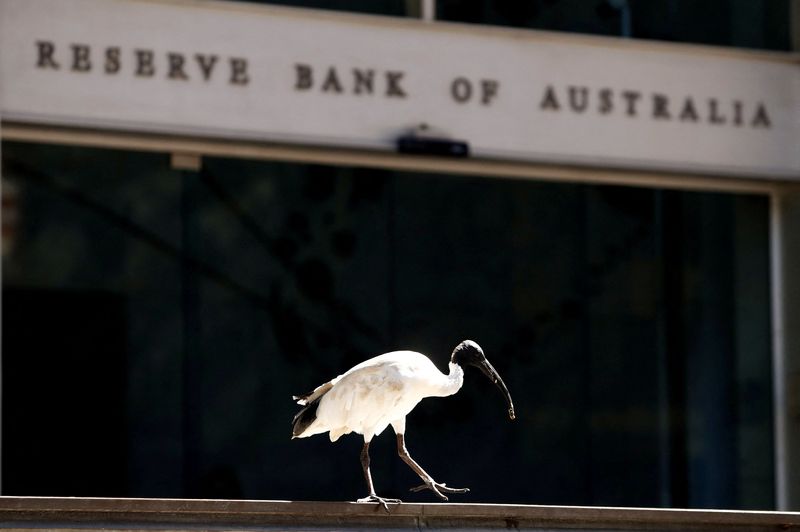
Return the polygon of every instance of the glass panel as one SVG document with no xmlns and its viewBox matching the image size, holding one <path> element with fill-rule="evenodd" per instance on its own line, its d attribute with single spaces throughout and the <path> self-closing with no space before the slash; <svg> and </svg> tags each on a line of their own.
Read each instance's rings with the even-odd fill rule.
<svg viewBox="0 0 800 532">
<path fill-rule="evenodd" d="M 443 20 L 612 36 L 627 36 L 635 38 L 749 48 L 789 51 L 791 47 L 790 8 L 788 0 L 707 0 L 703 2 L 688 0 L 605 0 L 589 2 L 582 0 L 543 0 L 524 2 L 509 0 L 437 0 L 437 18 Z"/>
<path fill-rule="evenodd" d="M 423 351 L 445 372 L 450 351 L 464 337 L 478 341 L 509 386 L 517 408 L 517 421 L 509 422 L 501 396 L 481 374 L 467 369 L 463 391 L 452 397 L 422 401 L 407 418 L 407 444 L 412 456 L 440 482 L 473 488 L 453 501 L 770 509 L 773 505 L 768 236 L 768 202 L 766 197 L 394 172 L 385 170 L 208 158 L 200 173 L 172 171 L 165 155 L 5 143 L 3 297 L 3 481 L 5 494 L 166 496 L 352 500 L 365 494 L 359 459 L 361 438 L 348 435 L 332 446 L 325 435 L 291 441 L 289 424 L 298 407 L 290 400 L 370 356 L 401 348 Z M 396 455 L 393 437 L 384 435 L 371 443 L 372 471 L 379 494 L 411 501 L 434 501 L 432 493 L 407 493 L 419 481 Z"/>
</svg>

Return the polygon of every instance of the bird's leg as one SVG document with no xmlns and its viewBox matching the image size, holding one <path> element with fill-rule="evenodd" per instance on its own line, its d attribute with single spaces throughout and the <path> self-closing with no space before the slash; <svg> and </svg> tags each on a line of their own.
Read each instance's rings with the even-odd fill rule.
<svg viewBox="0 0 800 532">
<path fill-rule="evenodd" d="M 408 452 L 404 442 L 404 433 L 397 433 L 397 451 L 402 460 L 408 464 L 419 476 L 423 480 L 425 484 L 411 489 L 410 491 L 416 492 L 425 489 L 429 489 L 435 493 L 440 499 L 447 501 L 449 498 L 442 493 L 464 493 L 470 490 L 467 488 L 451 488 L 446 486 L 446 484 L 439 484 L 420 466 L 413 459 Z"/>
<path fill-rule="evenodd" d="M 360 457 L 364 475 L 369 491 L 369 496 L 356 500 L 360 503 L 378 502 L 388 514 L 389 511 L 387 503 L 399 503 L 403 501 L 396 499 L 391 499 L 380 497 L 376 495 L 369 467 L 370 463 L 369 450 L 369 441 L 365 441 Z"/>
</svg>

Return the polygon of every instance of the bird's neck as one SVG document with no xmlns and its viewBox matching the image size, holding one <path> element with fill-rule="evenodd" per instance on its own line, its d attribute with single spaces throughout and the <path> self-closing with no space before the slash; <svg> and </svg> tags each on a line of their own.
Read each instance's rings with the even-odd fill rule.
<svg viewBox="0 0 800 532">
<path fill-rule="evenodd" d="M 464 371 L 460 365 L 450 362 L 449 365 L 449 374 L 445 376 L 445 381 L 441 391 L 441 397 L 452 395 L 459 391 L 463 384 Z"/>
</svg>

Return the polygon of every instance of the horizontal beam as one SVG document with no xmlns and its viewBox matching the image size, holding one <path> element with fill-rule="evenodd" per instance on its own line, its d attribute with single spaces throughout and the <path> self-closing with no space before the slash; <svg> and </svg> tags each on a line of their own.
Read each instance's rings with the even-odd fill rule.
<svg viewBox="0 0 800 532">
<path fill-rule="evenodd" d="M 419 156 L 372 151 L 336 149 L 164 135 L 144 134 L 32 125 L 3 121 L 0 131 L 3 141 L 17 141 L 139 151 L 190 154 L 200 157 L 226 157 L 299 163 L 382 168 L 400 171 L 439 173 L 515 179 L 552 181 L 575 183 L 634 186 L 686 190 L 768 195 L 797 184 L 764 179 L 638 171 L 631 170 L 476 159 L 460 159 Z"/>
<path fill-rule="evenodd" d="M 110 529 L 143 530 L 163 527 L 173 530 L 188 530 L 200 527 L 231 530 L 270 530 L 327 529 L 348 530 L 371 528 L 392 528 L 400 530 L 443 529 L 500 529 L 545 530 L 576 529 L 635 531 L 670 531 L 690 529 L 694 531 L 731 530 L 787 530 L 800 528 L 800 513 L 709 510 L 682 510 L 482 504 L 410 504 L 390 505 L 390 513 L 385 513 L 378 505 L 341 502 L 216 500 L 68 498 L 67 498 L 0 497 L 0 528 L 46 528 L 51 530 L 84 529 Z"/>
</svg>

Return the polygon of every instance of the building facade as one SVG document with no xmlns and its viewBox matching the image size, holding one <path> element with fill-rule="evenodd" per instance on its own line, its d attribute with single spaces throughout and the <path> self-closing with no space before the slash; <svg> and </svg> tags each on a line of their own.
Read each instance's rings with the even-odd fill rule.
<svg viewBox="0 0 800 532">
<path fill-rule="evenodd" d="M 465 337 L 478 341 L 504 376 L 518 408 L 518 421 L 507 423 L 501 398 L 468 373 L 463 391 L 450 399 L 423 401 L 408 419 L 408 447 L 435 477 L 472 488 L 462 502 L 797 510 L 800 506 L 800 337 L 796 311 L 800 303 L 800 63 L 791 43 L 800 26 L 798 2 L 711 2 L 720 23 L 709 25 L 702 7 L 676 2 L 471 2 L 333 2 L 292 7 L 198 0 L 10 0 L 0 4 L 0 99 L 3 179 L 2 494 L 27 495 L 349 500 L 363 496 L 357 437 L 290 441 L 292 398 L 373 355 L 396 349 L 422 350 L 444 370 L 451 349 Z M 373 474 L 380 493 L 420 502 L 430 497 L 405 493 L 414 480 L 384 436 L 373 444 Z"/>
</svg>

